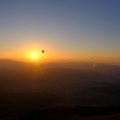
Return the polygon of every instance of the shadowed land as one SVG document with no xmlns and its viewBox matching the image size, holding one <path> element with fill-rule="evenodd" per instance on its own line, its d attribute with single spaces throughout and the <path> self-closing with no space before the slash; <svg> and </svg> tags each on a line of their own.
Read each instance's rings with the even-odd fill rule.
<svg viewBox="0 0 120 120">
<path fill-rule="evenodd" d="M 36 63 L 30 63 L 20 62 L 8 60 L 0 60 L 0 119 L 2 120 L 19 119 L 28 119 L 27 117 L 31 116 L 31 119 L 36 119 L 36 117 L 43 119 L 50 119 L 54 120 L 55 119 L 62 120 L 64 119 L 77 120 L 81 119 L 86 120 L 98 118 L 94 117 L 96 116 L 111 115 L 119 112 L 120 104 L 119 105 L 120 97 L 120 74 L 119 76 L 120 70 L 120 66 L 97 64 L 95 68 L 91 63 L 46 63 L 42 64 Z M 106 118 L 101 118 L 104 119 Z"/>
</svg>

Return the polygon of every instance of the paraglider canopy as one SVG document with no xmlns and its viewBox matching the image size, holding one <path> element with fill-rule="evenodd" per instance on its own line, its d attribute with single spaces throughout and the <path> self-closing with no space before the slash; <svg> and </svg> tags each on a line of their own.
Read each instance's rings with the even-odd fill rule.
<svg viewBox="0 0 120 120">
<path fill-rule="evenodd" d="M 44 53 L 44 50 L 42 50 L 42 53 Z"/>
<path fill-rule="evenodd" d="M 42 53 L 44 53 L 44 50 L 42 50 Z M 42 57 L 43 59 L 43 56 Z"/>
</svg>

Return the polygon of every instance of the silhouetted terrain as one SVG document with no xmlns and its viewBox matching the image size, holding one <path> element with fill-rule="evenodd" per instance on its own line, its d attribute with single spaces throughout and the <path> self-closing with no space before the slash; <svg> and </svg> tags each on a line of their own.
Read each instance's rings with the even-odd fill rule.
<svg viewBox="0 0 120 120">
<path fill-rule="evenodd" d="M 29 115 L 35 111 L 35 115 L 37 110 L 39 111 L 38 113 L 42 114 L 41 111 L 48 106 L 61 105 L 61 110 L 62 108 L 64 112 L 64 105 L 68 105 L 73 105 L 72 110 L 77 107 L 83 105 L 92 106 L 94 107 L 89 109 L 96 109 L 91 113 L 94 117 L 97 108 L 93 106 L 112 106 L 115 107 L 111 113 L 116 113 L 116 108 L 120 108 L 120 103 L 119 105 L 120 97 L 120 66 L 109 65 L 99 64 L 94 65 L 91 63 L 36 63 L 30 63 L 20 62 L 8 60 L 0 60 L 0 116 L 1 120 L 8 119 L 20 118 L 19 116 Z M 87 117 L 87 110 L 80 107 L 79 110 L 79 114 L 84 111 Z M 72 120 L 79 120 L 81 116 L 77 115 L 76 111 L 73 116 L 77 116 Z M 71 111 L 71 107 L 70 110 L 68 106 L 65 108 L 67 109 Z M 106 108 L 101 110 L 107 112 Z M 44 116 L 40 119 L 51 119 L 49 118 L 43 118 Z M 70 116 L 73 114 L 70 111 Z M 47 112 L 48 115 L 52 113 Z M 59 107 L 55 108 L 59 110 Z M 66 119 L 69 119 L 68 115 Z M 83 118 L 86 120 L 89 118 Z M 58 119 L 63 119 L 62 117 Z"/>
<path fill-rule="evenodd" d="M 101 115 L 103 119 L 105 117 L 107 116 L 109 119 L 110 117 L 110 115 L 117 114 L 117 116 L 120 116 L 120 114 L 118 114 L 120 111 L 120 110 L 113 107 L 105 106 L 88 106 L 72 105 L 59 105 L 55 106 L 49 107 L 42 109 L 38 110 L 25 115 L 17 118 L 14 118 L 14 120 L 16 119 L 17 120 L 27 120 L 25 119 L 30 120 L 57 120 L 55 119 L 60 120 L 85 120 L 93 119 L 97 118 L 96 119 L 100 118 Z"/>
</svg>

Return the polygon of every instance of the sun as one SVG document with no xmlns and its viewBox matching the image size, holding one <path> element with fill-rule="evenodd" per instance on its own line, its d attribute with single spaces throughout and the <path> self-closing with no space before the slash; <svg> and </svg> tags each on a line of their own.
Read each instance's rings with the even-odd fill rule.
<svg viewBox="0 0 120 120">
<path fill-rule="evenodd" d="M 36 59 L 37 58 L 37 54 L 35 52 L 33 55 L 32 53 L 32 58 Z"/>
</svg>

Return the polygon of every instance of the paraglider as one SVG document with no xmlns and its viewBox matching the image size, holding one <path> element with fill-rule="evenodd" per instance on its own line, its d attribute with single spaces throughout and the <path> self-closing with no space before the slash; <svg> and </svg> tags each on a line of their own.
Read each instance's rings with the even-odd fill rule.
<svg viewBox="0 0 120 120">
<path fill-rule="evenodd" d="M 93 67 L 96 67 L 96 63 L 95 65 L 94 61 L 95 63 L 94 59 L 96 58 L 92 57 L 91 58 Z"/>
<path fill-rule="evenodd" d="M 91 57 L 91 59 L 94 59 L 94 57 Z"/>
<path fill-rule="evenodd" d="M 44 55 L 44 50 L 42 50 L 42 52 Z M 43 57 L 43 56 L 42 54 L 42 59 Z"/>
</svg>

